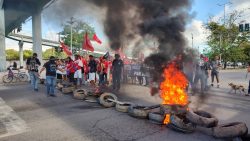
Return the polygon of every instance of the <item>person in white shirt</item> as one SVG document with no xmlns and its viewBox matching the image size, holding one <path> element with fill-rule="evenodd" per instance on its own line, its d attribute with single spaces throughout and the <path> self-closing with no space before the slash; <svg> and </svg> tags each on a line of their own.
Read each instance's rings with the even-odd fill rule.
<svg viewBox="0 0 250 141">
<path fill-rule="evenodd" d="M 83 64 L 80 56 L 79 55 L 75 55 L 75 61 L 74 62 L 76 67 L 76 71 L 74 75 L 74 78 L 77 79 L 77 85 L 78 83 L 81 87 L 82 83 L 82 70 Z"/>
</svg>

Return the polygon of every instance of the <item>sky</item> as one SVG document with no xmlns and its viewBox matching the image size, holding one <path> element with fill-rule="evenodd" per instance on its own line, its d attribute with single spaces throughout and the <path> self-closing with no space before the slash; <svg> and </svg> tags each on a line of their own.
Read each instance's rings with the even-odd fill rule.
<svg viewBox="0 0 250 141">
<path fill-rule="evenodd" d="M 192 34 L 193 36 L 193 47 L 197 49 L 201 52 L 208 47 L 206 42 L 206 38 L 208 34 L 206 30 L 202 27 L 208 21 L 209 17 L 214 17 L 213 19 L 223 22 L 222 20 L 224 16 L 224 6 L 218 6 L 220 5 L 227 4 L 225 13 L 228 15 L 234 10 L 242 10 L 244 11 L 243 15 L 240 20 L 244 20 L 246 22 L 250 22 L 250 0 L 193 0 L 192 8 L 193 9 L 189 12 L 194 14 L 194 17 L 186 27 L 186 31 L 183 33 L 187 40 L 188 45 L 191 47 L 192 45 Z M 64 19 L 60 22 L 52 22 L 52 18 L 45 17 L 45 15 L 52 11 L 56 4 L 56 2 L 54 6 L 53 3 L 49 8 L 45 9 L 42 14 L 42 38 L 47 39 L 58 41 L 58 37 L 57 33 L 61 31 L 63 22 L 64 22 L 70 19 L 70 17 Z M 107 39 L 103 31 L 103 26 L 100 19 L 96 19 L 95 13 L 91 13 L 91 15 L 83 15 L 72 13 L 73 16 L 80 20 L 86 21 L 87 22 L 94 27 L 96 32 L 98 36 L 104 43 L 101 45 L 94 43 L 94 47 L 98 50 L 102 51 L 109 50 Z M 28 20 L 24 25 L 23 23 L 23 28 L 20 34 L 28 35 L 32 36 L 32 20 Z M 6 49 L 12 48 L 18 50 L 18 43 L 9 39 L 6 39 Z M 32 49 L 32 44 L 24 43 L 24 49 Z M 83 9 L 82 13 L 87 13 L 88 8 L 87 7 L 85 11 Z M 44 51 L 50 47 L 42 46 Z"/>
</svg>

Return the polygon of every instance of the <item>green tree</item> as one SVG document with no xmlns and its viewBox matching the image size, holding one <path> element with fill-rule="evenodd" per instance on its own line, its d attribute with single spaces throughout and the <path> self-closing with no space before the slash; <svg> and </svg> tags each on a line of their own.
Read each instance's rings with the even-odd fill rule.
<svg viewBox="0 0 250 141">
<path fill-rule="evenodd" d="M 25 60 L 32 56 L 33 53 L 32 50 L 24 50 L 23 52 L 23 56 L 24 60 Z"/>
<path fill-rule="evenodd" d="M 18 51 L 17 51 L 13 49 L 7 49 L 6 52 L 6 58 L 8 61 L 11 60 L 18 60 L 19 59 L 19 55 Z"/>
<path fill-rule="evenodd" d="M 42 54 L 43 59 L 48 59 L 51 57 L 49 56 L 54 56 L 55 49 L 53 48 L 45 50 Z"/>
<path fill-rule="evenodd" d="M 211 21 L 204 26 L 209 30 L 208 43 L 211 49 L 210 52 L 206 52 L 212 57 L 221 55 L 222 59 L 224 62 L 224 68 L 226 68 L 226 62 L 229 61 L 235 62 L 240 61 L 244 61 L 247 59 L 247 55 L 245 54 L 244 49 L 241 45 L 246 42 L 248 42 L 247 36 L 249 35 L 249 32 L 242 32 L 244 33 L 239 32 L 239 29 L 237 23 L 236 25 L 236 20 L 239 18 L 242 13 L 243 12 L 234 11 L 229 17 L 225 24 L 220 24 L 219 22 Z"/>
<path fill-rule="evenodd" d="M 95 32 L 94 27 L 85 22 L 79 21 L 77 21 L 73 24 L 72 29 L 72 47 L 76 49 L 76 50 L 80 50 L 81 46 L 82 48 L 83 38 L 86 32 L 88 33 L 90 39 L 92 39 L 92 37 Z M 70 46 L 71 38 L 71 25 L 69 24 L 65 24 L 63 27 L 63 31 L 60 33 L 65 36 L 64 37 L 63 39 L 65 44 L 69 46 Z"/>
<path fill-rule="evenodd" d="M 52 49 L 48 49 L 44 51 L 42 55 L 43 57 L 43 59 L 48 59 L 51 57 L 49 56 L 54 56 L 59 59 L 63 59 L 67 57 L 67 55 L 63 52 L 57 52 L 56 53 L 55 48 L 50 48 Z"/>
</svg>

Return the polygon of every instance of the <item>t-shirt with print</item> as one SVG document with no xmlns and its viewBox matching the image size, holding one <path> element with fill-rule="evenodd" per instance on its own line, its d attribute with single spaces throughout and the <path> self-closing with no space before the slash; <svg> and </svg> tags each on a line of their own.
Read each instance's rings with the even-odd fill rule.
<svg viewBox="0 0 250 141">
<path fill-rule="evenodd" d="M 28 58 L 26 64 L 28 66 L 28 70 L 31 71 L 38 72 L 38 68 L 41 64 L 39 60 L 40 59 L 34 58 Z"/>
<path fill-rule="evenodd" d="M 56 76 L 56 74 L 57 66 L 55 62 L 53 62 L 49 61 L 45 63 L 43 67 L 47 68 L 46 69 L 46 76 Z"/>
</svg>

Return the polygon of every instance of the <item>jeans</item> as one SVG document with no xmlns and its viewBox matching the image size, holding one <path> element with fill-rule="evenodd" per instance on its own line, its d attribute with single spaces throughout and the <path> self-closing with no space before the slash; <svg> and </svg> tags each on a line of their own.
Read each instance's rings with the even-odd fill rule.
<svg viewBox="0 0 250 141">
<path fill-rule="evenodd" d="M 38 89 L 38 83 L 39 81 L 38 72 L 30 71 L 29 73 L 32 87 L 34 89 Z"/>
<path fill-rule="evenodd" d="M 113 72 L 112 75 L 113 85 L 113 89 L 119 90 L 120 88 L 121 74 L 121 72 Z"/>
<path fill-rule="evenodd" d="M 249 80 L 248 93 L 249 95 L 250 93 L 250 80 Z"/>
<path fill-rule="evenodd" d="M 54 88 L 55 90 L 56 82 L 56 77 L 54 76 L 46 76 L 46 83 L 47 91 L 47 95 L 55 95 Z"/>
<path fill-rule="evenodd" d="M 214 78 L 215 76 L 218 84 L 219 82 L 219 73 L 217 72 L 213 72 L 213 70 L 211 74 L 212 83 L 214 82 Z"/>
<path fill-rule="evenodd" d="M 193 83 L 195 90 L 197 85 L 197 84 L 200 79 L 201 87 L 201 92 L 204 92 L 207 88 L 207 81 L 208 77 L 206 73 L 203 71 L 199 72 L 198 71 L 195 75 L 194 82 Z"/>
</svg>

